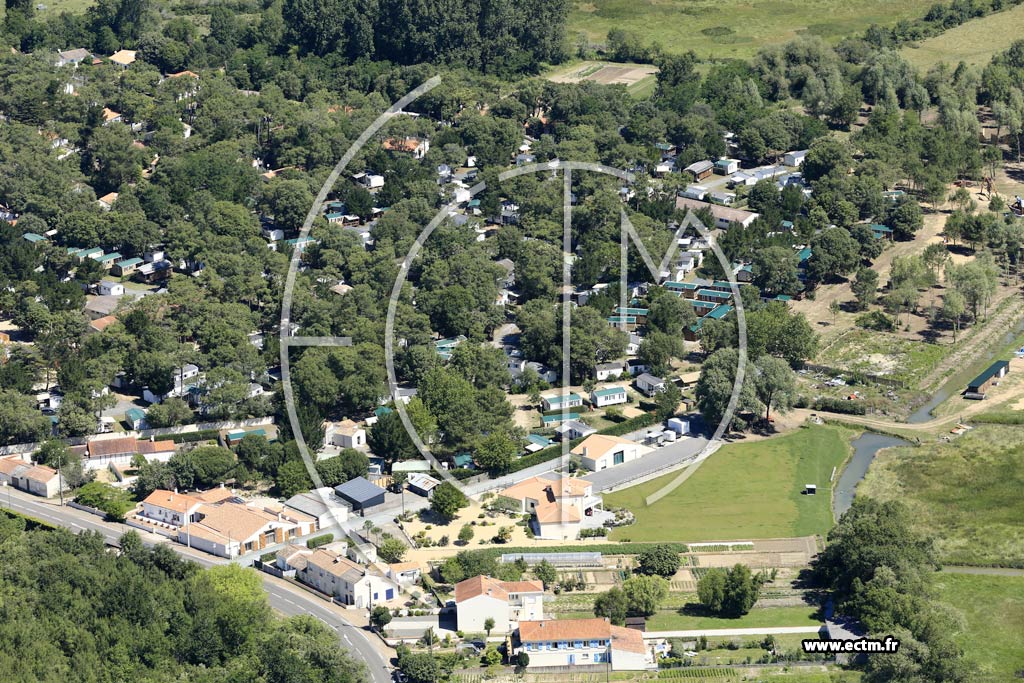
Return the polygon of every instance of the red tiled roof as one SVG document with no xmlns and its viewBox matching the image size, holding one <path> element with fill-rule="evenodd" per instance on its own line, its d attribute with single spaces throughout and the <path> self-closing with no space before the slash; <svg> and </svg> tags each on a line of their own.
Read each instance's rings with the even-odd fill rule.
<svg viewBox="0 0 1024 683">
<path fill-rule="evenodd" d="M 458 583 L 455 587 L 456 603 L 474 598 L 480 595 L 487 594 L 498 599 L 507 601 L 509 593 L 543 592 L 543 583 L 538 581 L 503 582 L 488 576 L 476 576 Z"/>
<path fill-rule="evenodd" d="M 611 639 L 612 634 L 610 622 L 602 618 L 530 621 L 519 621 L 519 639 L 524 643 L 562 641 Z"/>
<path fill-rule="evenodd" d="M 88 325 L 95 330 L 101 332 L 114 323 L 118 321 L 117 317 L 113 315 L 108 315 L 92 321 Z"/>
<path fill-rule="evenodd" d="M 640 654 L 646 653 L 647 649 L 644 643 L 642 634 L 639 630 L 611 625 L 612 650 L 622 650 Z"/>
<path fill-rule="evenodd" d="M 96 439 L 89 441 L 88 445 L 89 455 L 90 458 L 111 456 L 116 455 L 133 454 L 138 452 L 138 443 L 136 437 L 121 437 L 123 438 L 103 439 Z"/>
<path fill-rule="evenodd" d="M 143 503 L 170 510 L 181 514 L 185 514 L 197 505 L 201 503 L 201 501 L 187 494 L 182 494 L 167 490 L 157 489 L 144 499 Z"/>
<path fill-rule="evenodd" d="M 143 440 L 137 443 L 137 450 L 139 454 L 147 455 L 155 453 L 170 452 L 176 451 L 175 444 L 172 440 L 154 441 Z"/>
</svg>

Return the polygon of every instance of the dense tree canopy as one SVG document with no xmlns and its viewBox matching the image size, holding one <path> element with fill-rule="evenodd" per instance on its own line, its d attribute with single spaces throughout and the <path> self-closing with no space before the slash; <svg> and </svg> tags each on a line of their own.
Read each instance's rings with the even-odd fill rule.
<svg viewBox="0 0 1024 683">
<path fill-rule="evenodd" d="M 323 683 L 357 683 L 365 679 L 365 669 L 340 648 L 337 635 L 309 616 L 280 619 L 270 610 L 257 572 L 232 565 L 202 570 L 162 545 L 147 550 L 133 533 L 124 539 L 124 552 L 116 555 L 105 548 L 102 538 L 88 533 L 76 536 L 64 531 L 24 531 L 21 519 L 0 518 L 0 556 L 11 571 L 0 584 L 9 613 L 0 626 L 5 650 L 0 667 L 4 680 L 143 681 L 190 679 L 208 681 L 236 678 L 265 682 L 299 680 Z M 18 645 L 27 636 L 35 645 L 28 650 Z M 70 637 L 77 644 L 71 650 L 61 646 Z M 54 600 L 62 605 L 55 613 Z"/>
</svg>

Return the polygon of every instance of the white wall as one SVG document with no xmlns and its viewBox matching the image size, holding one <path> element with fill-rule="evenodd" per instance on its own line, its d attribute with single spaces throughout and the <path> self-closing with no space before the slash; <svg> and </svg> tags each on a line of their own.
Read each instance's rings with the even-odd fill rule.
<svg viewBox="0 0 1024 683">
<path fill-rule="evenodd" d="M 487 618 L 493 618 L 495 623 L 492 634 L 504 634 L 511 630 L 510 622 L 511 611 L 507 602 L 487 595 L 480 595 L 457 604 L 457 625 L 459 630 L 468 633 L 481 633 L 485 632 L 484 624 Z"/>
</svg>

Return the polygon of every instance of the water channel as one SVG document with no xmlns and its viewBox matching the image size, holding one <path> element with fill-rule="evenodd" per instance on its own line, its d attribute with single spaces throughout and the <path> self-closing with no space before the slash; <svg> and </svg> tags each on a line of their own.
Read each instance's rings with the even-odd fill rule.
<svg viewBox="0 0 1024 683">
<path fill-rule="evenodd" d="M 851 507 L 854 498 L 856 488 L 866 474 L 868 469 L 880 449 L 892 447 L 911 445 L 908 441 L 894 437 L 871 432 L 866 432 L 852 442 L 854 453 L 839 476 L 838 481 L 833 484 L 833 512 L 836 520 Z"/>
<path fill-rule="evenodd" d="M 906 440 L 886 435 L 866 431 L 851 443 L 855 451 L 841 473 L 837 482 L 833 483 L 833 513 L 837 520 L 852 504 L 857 488 L 878 452 L 884 448 L 913 445 Z M 987 353 L 963 370 L 950 377 L 929 400 L 908 417 L 907 423 L 921 423 L 932 419 L 932 411 L 950 397 L 962 391 L 967 383 L 1003 353 L 1008 345 L 1015 342 L 1020 343 L 1020 338 L 1024 331 L 1024 318 L 1005 333 L 999 343 L 992 345 Z"/>
</svg>

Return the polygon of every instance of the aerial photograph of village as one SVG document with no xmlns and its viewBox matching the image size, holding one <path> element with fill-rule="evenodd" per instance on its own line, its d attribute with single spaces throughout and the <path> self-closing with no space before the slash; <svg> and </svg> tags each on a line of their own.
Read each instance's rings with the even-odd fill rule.
<svg viewBox="0 0 1024 683">
<path fill-rule="evenodd" d="M 1024 0 L 4 0 L 0 35 L 0 683 L 1011 683 L 1024 674 Z"/>
</svg>

